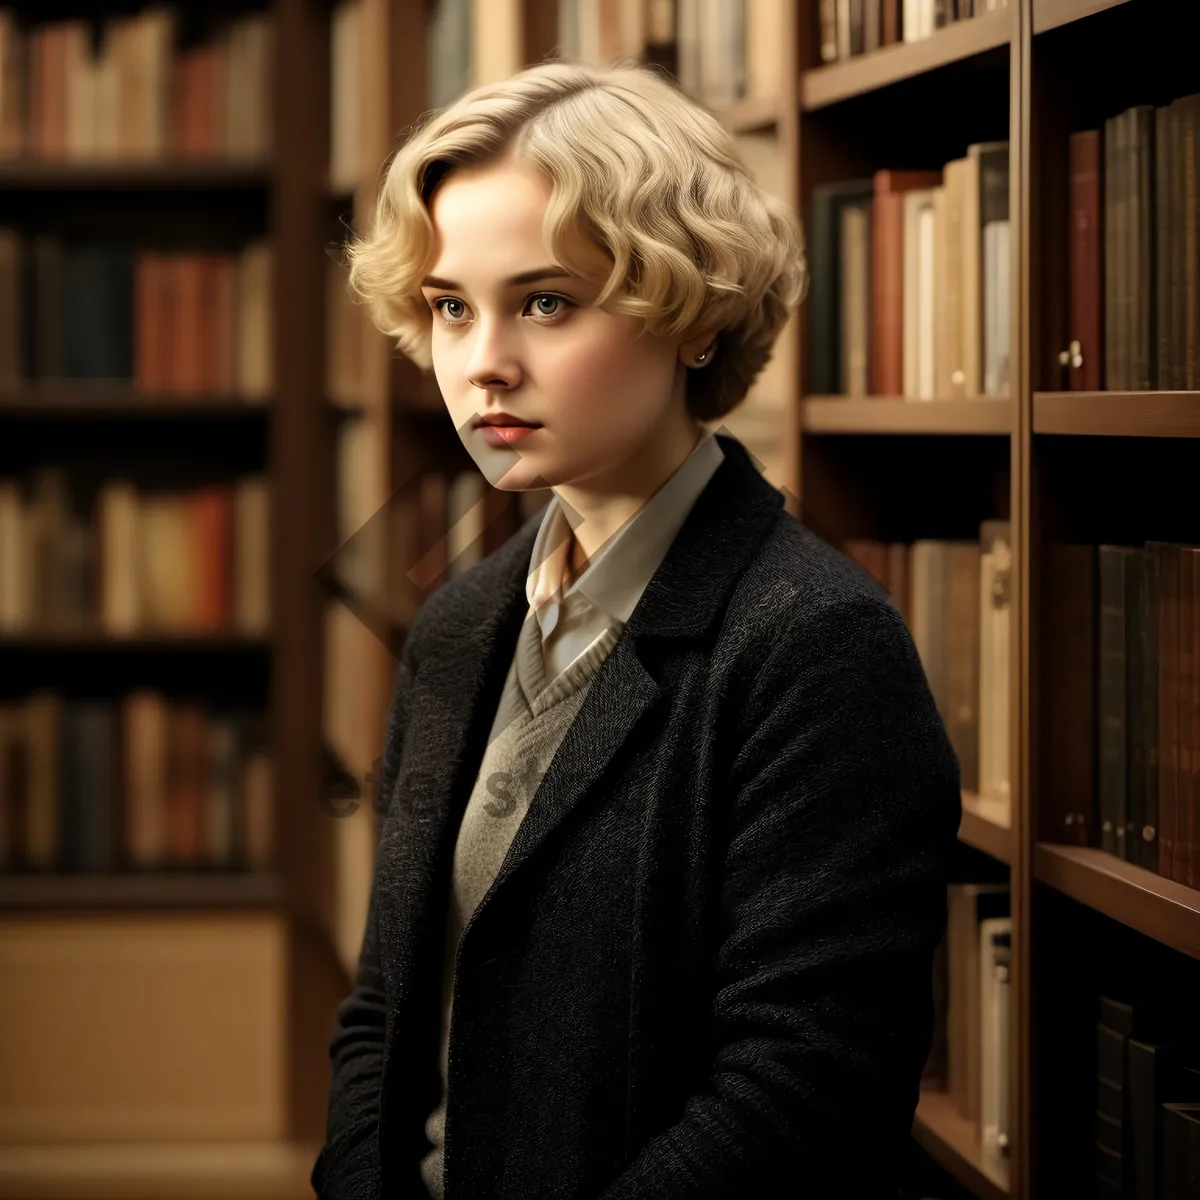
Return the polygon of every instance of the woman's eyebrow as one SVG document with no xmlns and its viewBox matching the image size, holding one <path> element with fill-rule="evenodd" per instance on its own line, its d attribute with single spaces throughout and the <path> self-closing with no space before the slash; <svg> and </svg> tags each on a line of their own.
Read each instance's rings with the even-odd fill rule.
<svg viewBox="0 0 1200 1200">
<path fill-rule="evenodd" d="M 575 278 L 571 273 L 558 266 L 547 266 L 520 273 L 504 281 L 502 286 L 508 288 L 549 279 L 566 278 Z M 462 285 L 440 277 L 429 275 L 423 280 L 421 286 L 461 290 Z"/>
</svg>

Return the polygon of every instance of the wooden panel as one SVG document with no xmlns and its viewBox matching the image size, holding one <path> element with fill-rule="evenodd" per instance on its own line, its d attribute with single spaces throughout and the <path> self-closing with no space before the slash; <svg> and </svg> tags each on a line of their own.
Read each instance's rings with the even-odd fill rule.
<svg viewBox="0 0 1200 1200">
<path fill-rule="evenodd" d="M 1016 0 L 1012 0 L 1009 9 L 952 23 L 929 37 L 915 42 L 895 44 L 837 63 L 807 71 L 802 75 L 800 89 L 801 104 L 804 110 L 811 111 L 900 82 L 1009 43 L 1012 38 Z"/>
<path fill-rule="evenodd" d="M 1033 0 L 1033 12 L 1032 16 L 1033 30 L 1035 34 L 1082 19 L 1086 17 L 1127 2 L 1129 0 Z"/>
<path fill-rule="evenodd" d="M 152 1144 L 0 1147 L 0 1194 L 11 1200 L 160 1200 L 168 1196 L 175 1200 L 312 1200 L 310 1177 L 319 1146 L 253 1142 L 201 1144 L 193 1146 Z"/>
<path fill-rule="evenodd" d="M 1038 843 L 1034 866 L 1036 878 L 1101 913 L 1193 958 L 1200 958 L 1200 892 L 1170 880 L 1094 848 Z"/>
<path fill-rule="evenodd" d="M 206 917 L 188 914 L 176 917 L 103 915 L 0 920 L 0 1143 L 172 1139 L 280 1139 L 287 1119 L 284 1060 L 287 1023 L 283 989 L 287 956 L 283 921 L 276 917 L 241 915 Z"/>
<path fill-rule="evenodd" d="M 1200 437 L 1200 392 L 1161 392 L 1155 391 L 1103 392 L 1039 392 L 1034 395 L 1033 429 L 1035 433 L 1138 437 Z"/>
</svg>

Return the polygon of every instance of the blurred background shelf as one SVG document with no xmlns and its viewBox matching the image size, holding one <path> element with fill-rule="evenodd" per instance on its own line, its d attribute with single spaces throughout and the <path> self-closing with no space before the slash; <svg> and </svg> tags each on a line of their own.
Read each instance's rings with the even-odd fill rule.
<svg viewBox="0 0 1200 1200">
<path fill-rule="evenodd" d="M 0 191 L 198 191 L 202 192 L 260 190 L 271 186 L 272 164 L 216 160 L 187 161 L 133 160 L 124 162 L 76 160 L 0 159 Z"/>
<path fill-rule="evenodd" d="M 195 871 L 182 870 L 95 875 L 59 873 L 0 874 L 0 910 L 28 910 L 57 911 L 75 909 L 136 908 L 166 908 L 207 909 L 227 907 L 276 907 L 284 901 L 284 880 L 274 873 L 221 871 L 215 870 Z"/>
</svg>

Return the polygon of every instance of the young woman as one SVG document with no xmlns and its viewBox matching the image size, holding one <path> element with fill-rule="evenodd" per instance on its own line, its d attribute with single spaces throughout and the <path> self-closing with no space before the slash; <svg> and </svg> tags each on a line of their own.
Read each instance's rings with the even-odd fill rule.
<svg viewBox="0 0 1200 1200">
<path fill-rule="evenodd" d="M 796 219 L 750 179 L 722 125 L 649 68 L 594 70 L 551 61 L 469 94 L 424 122 L 390 162 L 372 232 L 351 248 L 352 284 L 399 349 L 435 374 L 452 421 L 485 478 L 506 491 L 550 486 L 553 499 L 502 548 L 428 596 L 406 641 L 386 734 L 376 875 L 355 989 L 339 1008 L 326 1141 L 312 1173 L 318 1196 L 645 1200 L 736 1196 L 893 1197 L 933 1031 L 931 958 L 945 927 L 945 887 L 960 814 L 959 770 L 903 620 L 863 572 L 794 519 L 737 440 L 707 428 L 742 401 L 806 282 Z"/>
</svg>

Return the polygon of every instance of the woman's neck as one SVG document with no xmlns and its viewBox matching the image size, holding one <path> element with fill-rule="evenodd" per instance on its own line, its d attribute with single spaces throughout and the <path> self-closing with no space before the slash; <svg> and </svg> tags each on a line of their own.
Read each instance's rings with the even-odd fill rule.
<svg viewBox="0 0 1200 1200">
<path fill-rule="evenodd" d="M 560 500 L 581 517 L 573 535 L 567 568 L 576 578 L 606 542 L 628 523 L 692 453 L 704 432 L 703 426 L 689 416 L 685 424 L 674 429 L 667 437 L 644 448 L 622 468 L 623 484 L 606 489 L 587 485 L 558 485 L 554 489 Z"/>
</svg>

